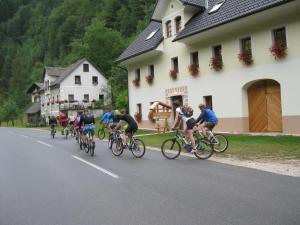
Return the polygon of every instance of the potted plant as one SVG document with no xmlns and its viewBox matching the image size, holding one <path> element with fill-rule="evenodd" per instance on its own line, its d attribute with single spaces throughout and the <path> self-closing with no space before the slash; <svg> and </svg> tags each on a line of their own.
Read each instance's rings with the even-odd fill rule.
<svg viewBox="0 0 300 225">
<path fill-rule="evenodd" d="M 145 77 L 145 78 L 147 82 L 147 83 L 151 85 L 153 83 L 154 77 L 153 75 L 149 75 Z"/>
<path fill-rule="evenodd" d="M 249 66 L 253 64 L 253 60 L 252 55 L 250 51 L 241 51 L 238 55 L 239 60 L 242 62 L 247 66 Z"/>
<path fill-rule="evenodd" d="M 95 103 L 97 101 L 94 99 L 90 102 Z"/>
<path fill-rule="evenodd" d="M 134 114 L 135 121 L 136 120 L 139 124 L 141 122 L 142 118 L 142 117 L 141 113 L 137 112 Z"/>
<path fill-rule="evenodd" d="M 68 100 L 64 100 L 64 103 L 68 103 Z"/>
<path fill-rule="evenodd" d="M 88 103 L 88 100 L 87 99 L 83 99 L 83 103 Z"/>
<path fill-rule="evenodd" d="M 47 102 L 48 107 L 50 104 L 50 102 Z"/>
<path fill-rule="evenodd" d="M 192 65 L 189 65 L 188 69 L 191 75 L 193 76 L 197 76 L 199 73 L 199 69 L 198 65 L 194 64 L 190 64 Z"/>
<path fill-rule="evenodd" d="M 140 80 L 139 79 L 135 79 L 131 82 L 133 82 L 134 86 L 139 87 L 140 85 Z"/>
<path fill-rule="evenodd" d="M 222 70 L 223 66 L 223 62 L 221 57 L 212 57 L 210 61 L 210 68 L 216 71 L 218 71 Z"/>
<path fill-rule="evenodd" d="M 171 69 L 169 73 L 170 77 L 174 80 L 178 79 L 177 78 L 177 70 L 173 69 Z"/>
<path fill-rule="evenodd" d="M 283 44 L 281 43 L 276 43 L 272 45 L 269 49 L 272 54 L 275 58 L 276 60 L 285 58 L 287 54 L 287 50 Z"/>
</svg>

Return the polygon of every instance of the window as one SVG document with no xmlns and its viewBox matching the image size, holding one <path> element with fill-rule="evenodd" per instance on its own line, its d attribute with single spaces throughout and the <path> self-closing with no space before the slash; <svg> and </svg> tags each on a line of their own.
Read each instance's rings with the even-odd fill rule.
<svg viewBox="0 0 300 225">
<path fill-rule="evenodd" d="M 79 84 L 80 86 L 81 82 L 81 77 L 79 76 L 75 76 L 75 84 Z"/>
<path fill-rule="evenodd" d="M 195 66 L 199 67 L 199 61 L 198 52 L 194 52 L 190 54 L 191 64 L 193 65 L 197 65 Z"/>
<path fill-rule="evenodd" d="M 217 58 L 222 59 L 222 51 L 221 53 L 222 49 L 221 45 L 219 45 L 214 47 L 213 48 L 213 57 Z"/>
<path fill-rule="evenodd" d="M 84 100 L 82 101 L 86 102 L 89 102 L 89 94 L 84 94 Z"/>
<path fill-rule="evenodd" d="M 166 37 L 168 38 L 172 36 L 172 30 L 171 25 L 171 21 L 167 21 L 166 24 Z"/>
<path fill-rule="evenodd" d="M 285 27 L 273 30 L 273 43 L 276 44 L 281 44 L 285 47 L 283 48 L 287 48 L 286 32 L 285 28 L 283 28 Z"/>
<path fill-rule="evenodd" d="M 104 95 L 99 95 L 99 101 L 101 104 L 102 106 L 104 103 Z"/>
<path fill-rule="evenodd" d="M 136 69 L 135 72 L 135 79 L 136 81 L 140 81 L 140 69 Z"/>
<path fill-rule="evenodd" d="M 70 103 L 74 102 L 74 95 L 73 94 L 69 94 L 68 96 L 68 100 Z"/>
<path fill-rule="evenodd" d="M 181 16 L 179 16 L 175 18 L 175 22 L 176 34 L 180 32 L 181 28 Z"/>
<path fill-rule="evenodd" d="M 140 104 L 137 104 L 137 113 L 142 114 L 142 104 L 138 103 Z"/>
<path fill-rule="evenodd" d="M 89 64 L 83 64 L 83 72 L 89 72 Z"/>
<path fill-rule="evenodd" d="M 149 75 L 153 77 L 154 77 L 154 65 L 149 65 L 148 69 L 149 71 Z"/>
<path fill-rule="evenodd" d="M 251 38 L 249 37 L 245 38 L 244 38 L 240 40 L 241 53 L 242 52 L 247 52 L 252 53 L 251 42 Z"/>
<path fill-rule="evenodd" d="M 204 101 L 206 105 L 206 106 L 212 110 L 213 108 L 212 100 L 212 96 L 211 95 L 209 96 L 204 96 L 203 99 L 204 97 Z"/>
<path fill-rule="evenodd" d="M 171 59 L 172 65 L 172 70 L 175 70 L 178 74 L 179 70 L 178 61 L 178 57 L 175 57 Z"/>
<path fill-rule="evenodd" d="M 97 76 L 93 76 L 92 79 L 93 86 L 94 85 L 98 85 L 98 77 Z"/>
<path fill-rule="evenodd" d="M 222 1 L 218 1 L 209 12 L 209 14 L 214 12 L 218 11 L 219 8 L 224 4 L 225 0 L 220 0 Z"/>
<path fill-rule="evenodd" d="M 47 91 L 50 91 L 50 81 L 48 80 L 46 81 L 45 82 L 45 87 Z"/>
<path fill-rule="evenodd" d="M 156 34 L 159 29 L 156 30 L 150 33 L 146 39 L 144 40 L 149 40 L 150 39 Z"/>
</svg>

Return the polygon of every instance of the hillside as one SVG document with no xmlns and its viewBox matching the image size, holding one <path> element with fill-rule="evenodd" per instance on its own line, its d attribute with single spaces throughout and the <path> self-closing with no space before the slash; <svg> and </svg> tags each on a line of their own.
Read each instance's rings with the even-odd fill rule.
<svg viewBox="0 0 300 225">
<path fill-rule="evenodd" d="M 25 94 L 26 90 L 32 83 L 41 81 L 44 66 L 65 66 L 83 57 L 87 57 L 99 66 L 104 72 L 112 84 L 114 100 L 117 107 L 127 107 L 127 80 L 126 71 L 117 67 L 113 60 L 127 47 L 130 42 L 147 24 L 153 8 L 155 0 L 9 0 L 0 0 L 0 121 L 14 118 L 21 114 L 30 102 L 30 97 Z"/>
</svg>

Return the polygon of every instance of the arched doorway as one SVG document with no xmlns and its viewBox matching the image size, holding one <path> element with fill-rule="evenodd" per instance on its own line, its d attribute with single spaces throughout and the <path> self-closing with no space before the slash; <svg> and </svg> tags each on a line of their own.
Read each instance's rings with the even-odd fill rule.
<svg viewBox="0 0 300 225">
<path fill-rule="evenodd" d="M 251 132 L 282 132 L 282 123 L 281 100 L 281 95 L 280 84 L 273 80 L 263 80 L 256 82 L 249 87 L 247 91 L 248 93 L 249 122 L 249 128 Z"/>
</svg>

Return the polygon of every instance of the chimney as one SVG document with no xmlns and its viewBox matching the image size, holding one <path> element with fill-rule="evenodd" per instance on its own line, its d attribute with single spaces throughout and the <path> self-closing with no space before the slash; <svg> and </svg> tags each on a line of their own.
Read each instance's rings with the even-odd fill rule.
<svg viewBox="0 0 300 225">
<path fill-rule="evenodd" d="M 209 0 L 205 0 L 205 6 L 207 10 L 209 6 Z"/>
</svg>

